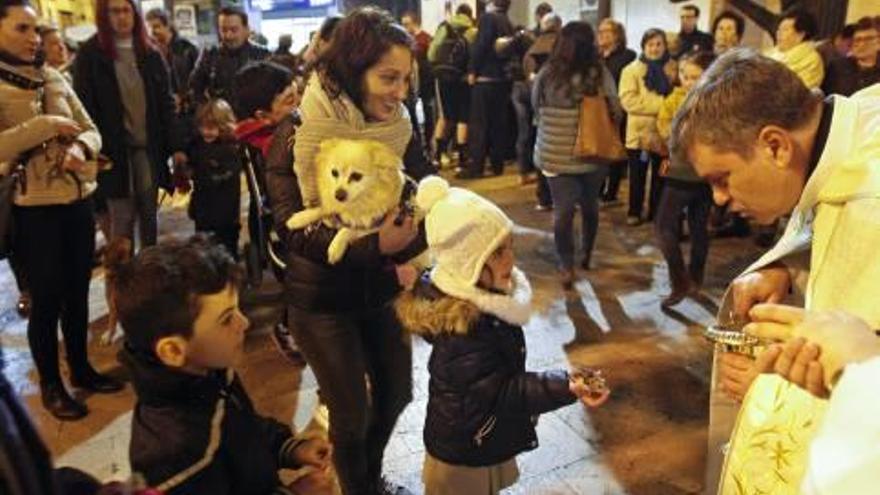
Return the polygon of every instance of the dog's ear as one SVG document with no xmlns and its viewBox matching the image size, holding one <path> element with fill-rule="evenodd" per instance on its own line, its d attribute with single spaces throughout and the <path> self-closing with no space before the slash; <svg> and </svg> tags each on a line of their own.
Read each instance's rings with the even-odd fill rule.
<svg viewBox="0 0 880 495">
<path fill-rule="evenodd" d="M 400 157 L 388 146 L 378 141 L 368 141 L 364 144 L 367 146 L 368 155 L 370 158 L 369 163 L 380 168 L 393 169 L 402 169 Z"/>
</svg>

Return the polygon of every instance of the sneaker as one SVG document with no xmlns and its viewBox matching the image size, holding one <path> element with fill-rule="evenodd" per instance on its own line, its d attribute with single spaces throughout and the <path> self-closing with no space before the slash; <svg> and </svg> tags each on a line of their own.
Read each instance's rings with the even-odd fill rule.
<svg viewBox="0 0 880 495">
<path fill-rule="evenodd" d="M 272 339 L 280 353 L 290 362 L 297 365 L 301 365 L 305 364 L 305 359 L 287 326 L 280 322 L 273 327 L 271 334 Z"/>
<path fill-rule="evenodd" d="M 553 205 L 551 204 L 547 205 L 545 204 L 537 203 L 534 208 L 536 211 L 543 212 L 552 211 L 553 209 Z"/>
<path fill-rule="evenodd" d="M 638 226 L 642 224 L 642 221 L 640 217 L 636 216 L 628 216 L 626 220 L 626 224 L 629 226 Z"/>
</svg>

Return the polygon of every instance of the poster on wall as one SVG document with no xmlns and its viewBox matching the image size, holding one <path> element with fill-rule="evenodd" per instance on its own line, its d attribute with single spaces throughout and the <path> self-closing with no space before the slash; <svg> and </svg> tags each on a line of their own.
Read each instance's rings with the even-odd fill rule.
<svg viewBox="0 0 880 495">
<path fill-rule="evenodd" d="M 198 35 L 197 26 L 196 7 L 193 5 L 174 5 L 174 23 L 177 30 L 180 35 L 186 37 L 194 37 Z"/>
<path fill-rule="evenodd" d="M 141 10 L 144 14 L 154 9 L 165 9 L 164 0 L 141 0 L 140 5 Z"/>
</svg>

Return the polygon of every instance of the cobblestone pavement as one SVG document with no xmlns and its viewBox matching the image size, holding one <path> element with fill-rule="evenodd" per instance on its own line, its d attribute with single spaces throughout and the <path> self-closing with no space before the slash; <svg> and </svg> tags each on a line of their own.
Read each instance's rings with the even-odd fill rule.
<svg viewBox="0 0 880 495">
<path fill-rule="evenodd" d="M 713 240 L 704 294 L 699 300 L 688 299 L 671 311 L 660 311 L 659 300 L 668 289 L 667 272 L 649 226 L 626 227 L 623 207 L 603 209 L 592 271 L 581 272 L 574 291 L 564 294 L 555 277 L 551 213 L 534 211 L 534 188 L 518 186 L 515 174 L 473 182 L 467 185 L 498 202 L 516 220 L 516 253 L 519 264 L 529 276 L 535 291 L 536 313 L 526 327 L 530 369 L 559 368 L 586 364 L 604 369 L 614 392 L 608 404 L 595 411 L 575 405 L 542 416 L 539 426 L 540 448 L 519 457 L 521 480 L 508 494 L 693 494 L 701 491 L 707 421 L 710 346 L 700 338 L 701 327 L 711 321 L 719 298 L 727 282 L 760 252 L 749 240 Z M 92 413 L 81 422 L 59 423 L 39 405 L 38 389 L 26 337 L 26 323 L 14 311 L 17 292 L 6 262 L 0 262 L 0 336 L 6 357 L 6 373 L 24 399 L 59 465 L 77 466 L 104 479 L 127 477 L 127 442 L 133 396 L 130 386 L 117 395 L 84 397 Z M 304 425 L 314 405 L 315 382 L 310 370 L 289 365 L 275 349 L 267 332 L 279 318 L 280 288 L 267 272 L 265 286 L 242 297 L 253 326 L 239 372 L 261 412 Z M 388 476 L 421 494 L 420 474 L 423 451 L 421 432 L 427 397 L 427 343 L 414 340 L 414 400 L 401 418 L 385 457 Z M 124 378 L 115 356 L 118 347 L 100 346 L 97 338 L 107 325 L 102 273 L 96 269 L 91 290 L 91 357 L 98 368 Z M 192 230 L 181 211 L 162 212 L 161 234 Z"/>
</svg>

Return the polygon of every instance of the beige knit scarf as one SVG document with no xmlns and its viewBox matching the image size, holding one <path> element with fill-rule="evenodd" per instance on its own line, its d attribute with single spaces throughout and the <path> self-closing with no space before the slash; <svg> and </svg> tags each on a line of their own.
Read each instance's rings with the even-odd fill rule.
<svg viewBox="0 0 880 495">
<path fill-rule="evenodd" d="M 349 97 L 343 93 L 332 99 L 323 86 L 319 76 L 315 72 L 308 82 L 300 107 L 302 123 L 297 129 L 293 146 L 294 162 L 294 170 L 297 176 L 305 207 L 314 207 L 320 204 L 317 186 L 315 164 L 315 157 L 323 140 L 330 138 L 340 138 L 362 140 L 374 140 L 384 143 L 402 158 L 412 136 L 412 127 L 404 106 L 401 104 L 393 117 L 387 121 L 377 122 L 367 121 L 363 114 Z"/>
</svg>

